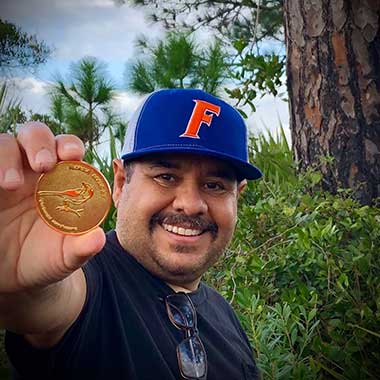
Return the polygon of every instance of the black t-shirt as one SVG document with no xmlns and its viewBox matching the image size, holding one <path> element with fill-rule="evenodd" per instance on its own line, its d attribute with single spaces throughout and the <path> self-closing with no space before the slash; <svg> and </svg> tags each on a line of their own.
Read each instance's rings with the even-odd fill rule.
<svg viewBox="0 0 380 380">
<path fill-rule="evenodd" d="M 184 338 L 184 333 L 173 325 L 169 320 L 163 299 L 174 290 L 152 275 L 121 247 L 114 231 L 107 234 L 107 242 L 103 250 L 83 267 L 87 283 L 87 296 L 84 307 L 78 318 L 55 347 L 48 350 L 33 349 L 21 336 L 8 332 L 6 336 L 6 347 L 10 360 L 17 372 L 15 379 L 75 379 L 172 380 L 181 379 L 176 356 L 176 347 Z M 208 362 L 208 373 L 207 380 L 258 380 L 257 371 L 248 340 L 231 306 L 215 291 L 202 282 L 197 291 L 189 293 L 197 312 L 199 334 L 206 350 Z"/>
</svg>

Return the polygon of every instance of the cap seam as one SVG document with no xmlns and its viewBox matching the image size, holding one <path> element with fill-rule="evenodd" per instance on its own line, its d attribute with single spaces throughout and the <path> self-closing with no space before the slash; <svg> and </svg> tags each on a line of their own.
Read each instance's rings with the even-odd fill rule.
<svg viewBox="0 0 380 380">
<path fill-rule="evenodd" d="M 152 145 L 146 148 L 140 148 L 138 151 L 155 148 L 158 147 L 165 147 L 176 146 L 181 147 L 185 146 L 190 147 L 201 147 L 205 149 L 209 149 L 210 148 L 203 146 L 205 145 L 193 144 L 161 144 L 159 145 Z"/>
<path fill-rule="evenodd" d="M 155 153 L 155 149 L 153 148 L 166 147 L 191 147 L 202 148 L 203 152 L 207 153 L 205 152 L 213 153 L 219 156 L 236 161 L 237 161 L 250 167 L 250 166 L 254 166 L 248 161 L 240 157 L 239 157 L 215 150 L 199 145 L 193 145 L 195 144 L 190 145 L 180 144 L 172 144 L 168 145 L 161 145 L 151 146 L 147 148 L 140 148 L 139 150 L 122 155 L 123 159 L 129 157 L 127 156 L 131 156 L 140 155 L 140 153 Z M 256 166 L 255 169 L 257 169 Z"/>
<path fill-rule="evenodd" d="M 140 111 L 138 118 L 136 122 L 135 134 L 134 135 L 133 148 L 132 152 L 134 152 L 136 148 L 137 142 L 137 135 L 139 131 L 140 125 L 140 120 L 143 114 L 144 109 L 146 108 L 147 104 L 152 96 L 155 94 L 153 93 L 149 96 L 147 97 Z"/>
</svg>

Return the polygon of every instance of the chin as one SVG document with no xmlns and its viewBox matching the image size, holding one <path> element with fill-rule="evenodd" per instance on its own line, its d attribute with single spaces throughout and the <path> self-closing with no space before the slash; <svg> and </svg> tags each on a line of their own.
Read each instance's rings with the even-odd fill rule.
<svg viewBox="0 0 380 380">
<path fill-rule="evenodd" d="M 195 250 L 189 251 L 189 247 L 181 247 L 181 249 L 170 253 L 164 256 L 158 257 L 157 256 L 156 261 L 162 274 L 166 273 L 171 277 L 180 278 L 186 281 L 193 281 L 198 279 L 215 263 L 219 256 L 210 256 L 206 253 L 200 253 Z"/>
<path fill-rule="evenodd" d="M 183 273 L 179 270 L 177 271 L 163 274 L 162 276 L 158 276 L 159 278 L 170 286 L 174 289 L 172 285 L 180 286 L 181 287 L 192 290 L 196 290 L 199 284 L 202 274 L 190 273 L 187 271 Z"/>
</svg>

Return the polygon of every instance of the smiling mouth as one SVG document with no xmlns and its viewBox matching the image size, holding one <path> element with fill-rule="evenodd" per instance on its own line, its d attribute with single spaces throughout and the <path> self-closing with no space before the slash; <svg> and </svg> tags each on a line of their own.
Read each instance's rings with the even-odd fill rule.
<svg viewBox="0 0 380 380">
<path fill-rule="evenodd" d="M 197 236 L 201 235 L 204 231 L 197 229 L 193 229 L 185 228 L 163 223 L 162 225 L 163 229 L 167 231 L 175 234 L 181 236 Z"/>
<path fill-rule="evenodd" d="M 206 233 L 210 233 L 213 241 L 217 238 L 218 231 L 218 227 L 216 223 L 208 221 L 203 218 L 196 216 L 189 216 L 181 214 L 170 214 L 158 213 L 153 215 L 150 221 L 149 227 L 152 234 L 154 228 L 158 225 L 164 230 L 177 236 L 186 237 L 196 237 L 202 235 Z"/>
</svg>

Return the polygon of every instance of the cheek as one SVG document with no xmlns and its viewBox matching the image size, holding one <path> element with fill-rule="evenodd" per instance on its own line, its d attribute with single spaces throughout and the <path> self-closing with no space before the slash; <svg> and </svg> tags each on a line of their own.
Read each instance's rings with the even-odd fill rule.
<svg viewBox="0 0 380 380">
<path fill-rule="evenodd" d="M 124 189 L 121 193 L 117 203 L 117 212 L 118 216 L 124 216 L 128 207 L 128 200 L 129 198 L 125 190 Z"/>
<path fill-rule="evenodd" d="M 134 192 L 129 190 L 128 187 L 125 187 L 122 192 L 119 199 L 117 210 L 117 219 L 120 227 L 124 230 L 124 229 L 131 230 L 136 222 L 141 223 L 138 219 L 139 219 L 140 212 L 137 211 L 139 207 L 139 202 L 137 197 L 136 199 Z"/>
<path fill-rule="evenodd" d="M 119 200 L 118 209 L 118 215 L 119 216 L 133 225 L 138 223 L 142 229 L 144 225 L 149 225 L 152 216 L 166 208 L 170 201 L 162 194 L 158 194 L 145 188 L 144 190 L 132 190 L 127 188 L 122 193 Z"/>
<path fill-rule="evenodd" d="M 214 221 L 218 224 L 219 228 L 225 230 L 234 230 L 237 218 L 237 205 L 235 200 L 227 200 L 219 204 L 214 208 L 213 217 Z"/>
</svg>

